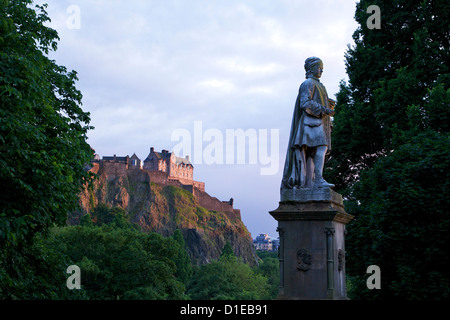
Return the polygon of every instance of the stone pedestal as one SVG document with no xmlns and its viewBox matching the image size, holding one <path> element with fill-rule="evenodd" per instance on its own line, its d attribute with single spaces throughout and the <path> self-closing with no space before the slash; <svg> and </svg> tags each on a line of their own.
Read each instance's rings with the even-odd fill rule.
<svg viewBox="0 0 450 320">
<path fill-rule="evenodd" d="M 281 200 L 277 209 L 269 212 L 278 222 L 278 229 L 280 240 L 279 256 L 280 264 L 280 283 L 278 299 L 347 299 L 345 280 L 345 243 L 344 238 L 345 226 L 353 217 L 345 212 L 341 195 L 328 188 L 317 188 L 313 189 L 281 189 Z"/>
</svg>

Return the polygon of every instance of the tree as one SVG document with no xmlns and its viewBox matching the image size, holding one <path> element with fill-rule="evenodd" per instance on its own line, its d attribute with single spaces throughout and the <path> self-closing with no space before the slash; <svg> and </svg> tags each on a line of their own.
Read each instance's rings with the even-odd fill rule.
<svg viewBox="0 0 450 320">
<path fill-rule="evenodd" d="M 220 258 L 219 260 L 201 266 L 197 268 L 189 283 L 187 292 L 190 297 L 195 300 L 219 300 L 268 299 L 268 288 L 267 279 L 253 270 L 250 266 L 238 260 L 237 257 L 228 255 Z"/>
<path fill-rule="evenodd" d="M 358 180 L 360 172 L 371 167 L 379 157 L 387 155 L 395 146 L 394 136 L 397 130 L 408 130 L 408 107 L 412 105 L 422 105 L 429 94 L 429 90 L 440 85 L 446 90 L 450 81 L 449 69 L 450 63 L 450 37 L 447 29 L 450 13 L 448 1 L 442 0 L 427 1 L 417 0 L 392 1 L 388 0 L 362 0 L 356 4 L 355 20 L 360 24 L 353 36 L 356 45 L 349 47 L 345 55 L 346 65 L 349 83 L 341 82 L 337 100 L 332 140 L 334 147 L 324 173 L 325 178 L 335 182 L 337 191 L 351 198 L 351 186 Z M 369 5 L 379 5 L 381 14 L 381 29 L 368 29 L 366 22 L 369 16 L 366 10 Z M 448 107 L 444 114 L 448 115 Z"/>
<path fill-rule="evenodd" d="M 105 224 L 114 224 L 115 227 L 129 229 L 133 229 L 138 230 L 140 226 L 130 221 L 127 212 L 123 208 L 116 206 L 111 207 L 104 203 L 99 203 L 93 210 L 92 217 L 88 214 L 83 215 L 80 221 L 81 225 L 83 221 L 84 226 L 85 225 L 90 223 L 85 220 L 91 220 L 92 225 L 101 226 Z"/>
<path fill-rule="evenodd" d="M 82 226 L 89 227 L 93 227 L 94 225 L 91 218 L 90 214 L 84 214 L 80 219 L 79 224 Z"/>
<path fill-rule="evenodd" d="M 276 298 L 278 294 L 279 288 L 280 273 L 279 270 L 279 261 L 277 256 L 277 252 L 273 252 L 257 251 L 258 256 L 261 260 L 258 267 L 256 271 L 260 274 L 264 276 L 267 280 L 270 287 L 269 292 L 269 297 L 272 299 Z"/>
<path fill-rule="evenodd" d="M 100 226 L 103 224 L 108 224 L 112 222 L 114 218 L 114 216 L 111 211 L 111 207 L 104 203 L 99 203 L 93 210 L 92 214 L 92 218 L 95 225 Z"/>
<path fill-rule="evenodd" d="M 29 251 L 26 247 L 30 244 L 37 233 L 46 232 L 54 223 L 64 224 L 67 218 L 67 213 L 74 209 L 77 204 L 77 197 L 83 185 L 91 180 L 91 175 L 85 167 L 93 157 L 93 151 L 86 142 L 90 119 L 89 114 L 81 109 L 82 94 L 75 87 L 76 71 L 68 72 L 66 68 L 49 59 L 47 55 L 51 50 L 56 50 L 58 37 L 57 32 L 43 24 L 50 20 L 43 6 L 38 6 L 34 9 L 30 8 L 31 0 L 0 0 L 0 176 L 1 189 L 0 196 L 0 258 L 0 296 L 7 297 L 22 295 L 15 288 L 22 287 L 17 285 L 30 270 L 22 270 L 29 259 L 22 259 Z"/>
<path fill-rule="evenodd" d="M 155 233 L 147 234 L 136 230 L 118 227 L 114 223 L 106 225 L 90 227 L 74 226 L 54 229 L 52 237 L 47 241 L 47 246 L 66 256 L 76 265 L 80 267 L 82 274 L 81 290 L 89 299 L 100 300 L 131 299 L 184 299 L 185 288 L 182 282 L 178 281 L 175 276 L 176 268 L 175 260 L 177 256 L 179 248 L 176 241 L 170 238 L 165 238 Z"/>
<path fill-rule="evenodd" d="M 232 247 L 230 242 L 228 241 L 227 241 L 222 250 L 222 252 L 220 258 L 229 257 L 235 257 L 235 255 Z"/>
<path fill-rule="evenodd" d="M 347 250 L 347 271 L 353 280 L 352 298 L 377 299 L 450 299 L 450 260 L 447 253 L 450 240 L 450 215 L 448 211 L 450 201 L 445 191 L 450 187 L 450 136 L 437 133 L 427 132 L 414 137 L 411 142 L 404 144 L 389 155 L 379 160 L 372 169 L 363 172 L 360 182 L 356 184 L 354 192 L 360 203 L 349 208 L 356 217 L 354 222 L 349 224 L 346 242 Z M 365 283 L 368 276 L 365 271 L 369 265 L 378 265 L 381 270 L 381 290 L 368 290 Z"/>
<path fill-rule="evenodd" d="M 186 245 L 182 234 L 180 230 L 176 229 L 173 235 L 173 239 L 178 243 L 178 251 L 176 256 L 174 260 L 176 265 L 176 272 L 175 274 L 178 280 L 186 284 L 189 280 L 193 272 L 191 262 L 186 250 Z"/>
<path fill-rule="evenodd" d="M 355 19 L 360 25 L 353 35 L 355 46 L 348 49 L 345 57 L 349 83 L 341 82 L 337 100 L 333 137 L 334 148 L 325 174 L 345 197 L 346 211 L 356 217 L 347 227 L 346 254 L 346 268 L 352 287 L 350 294 L 351 298 L 378 299 L 444 299 L 449 297 L 449 259 L 443 254 L 447 249 L 450 214 L 447 209 L 449 202 L 445 194 L 448 187 L 450 164 L 449 126 L 450 116 L 449 62 L 450 58 L 448 24 L 450 11 L 448 2 L 440 0 L 430 1 L 405 0 L 401 1 L 371 1 L 361 0 L 356 6 Z M 366 268 L 373 264 L 381 268 L 381 290 L 368 290 L 365 282 L 367 278 Z M 368 29 L 366 25 L 368 5 L 380 6 L 382 22 L 381 29 Z"/>
</svg>

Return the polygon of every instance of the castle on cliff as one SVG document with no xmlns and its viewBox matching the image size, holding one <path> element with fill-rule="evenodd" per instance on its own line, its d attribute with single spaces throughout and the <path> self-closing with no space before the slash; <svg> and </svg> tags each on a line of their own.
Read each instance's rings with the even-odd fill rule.
<svg viewBox="0 0 450 320">
<path fill-rule="evenodd" d="M 185 189 L 193 194 L 196 198 L 201 206 L 211 211 L 220 211 L 229 212 L 240 216 L 240 209 L 233 209 L 233 197 L 228 201 L 221 201 L 207 194 L 205 190 L 205 183 L 193 180 L 193 175 L 194 167 L 188 156 L 184 158 L 177 157 L 174 153 L 164 149 L 160 152 L 156 152 L 152 146 L 149 154 L 144 161 L 140 160 L 135 153 L 131 156 L 104 156 L 101 160 L 99 155 L 95 154 L 91 169 L 94 173 L 103 172 L 118 175 L 126 175 L 129 170 L 140 170 L 148 175 L 150 182 L 153 182 L 164 185 L 170 185 Z"/>
</svg>

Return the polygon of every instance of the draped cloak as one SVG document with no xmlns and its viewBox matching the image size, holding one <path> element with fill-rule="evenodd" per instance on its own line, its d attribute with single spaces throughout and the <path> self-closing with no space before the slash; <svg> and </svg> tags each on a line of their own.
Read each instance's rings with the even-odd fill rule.
<svg viewBox="0 0 450 320">
<path fill-rule="evenodd" d="M 281 187 L 290 188 L 301 185 L 301 176 L 304 175 L 305 165 L 302 159 L 298 159 L 298 155 L 295 151 L 295 147 L 302 151 L 307 147 L 315 147 L 323 145 L 328 145 L 328 153 L 331 149 L 331 123 L 330 116 L 325 113 L 325 107 L 329 108 L 328 96 L 325 88 L 316 77 L 310 77 L 301 84 L 296 101 L 291 125 L 290 136 L 287 151 Z"/>
</svg>

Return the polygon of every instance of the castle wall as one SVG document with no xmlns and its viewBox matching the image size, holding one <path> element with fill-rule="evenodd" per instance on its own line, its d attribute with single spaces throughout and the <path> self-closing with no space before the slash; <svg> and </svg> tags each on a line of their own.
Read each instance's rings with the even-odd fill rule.
<svg viewBox="0 0 450 320">
<path fill-rule="evenodd" d="M 208 210 L 213 211 L 220 211 L 233 213 L 233 208 L 230 204 L 221 201 L 215 197 L 210 196 L 209 194 L 205 192 L 195 188 L 194 194 L 198 201 L 200 205 L 201 206 Z"/>
<path fill-rule="evenodd" d="M 203 182 L 193 181 L 193 186 L 203 192 L 205 192 L 205 183 Z"/>
<path fill-rule="evenodd" d="M 128 170 L 142 170 L 142 166 L 141 168 L 140 164 L 136 164 L 136 165 L 129 164 L 128 166 Z"/>
<path fill-rule="evenodd" d="M 150 177 L 150 181 L 153 182 L 165 185 L 169 185 L 185 189 L 186 190 L 195 195 L 194 187 L 192 181 L 182 181 L 187 183 L 185 184 L 179 179 L 169 177 L 168 178 L 166 172 L 156 171 L 144 170 L 148 175 Z"/>
<path fill-rule="evenodd" d="M 161 184 L 167 184 L 168 181 L 166 173 L 161 171 L 156 171 L 144 170 L 148 175 L 150 177 L 150 181 L 153 182 Z"/>
<path fill-rule="evenodd" d="M 195 188 L 199 189 L 200 191 L 205 192 L 205 183 L 203 182 L 195 181 L 191 179 L 185 179 L 176 177 L 175 179 L 180 181 L 182 184 L 187 185 L 191 185 Z M 169 177 L 170 180 L 170 178 L 174 179 L 173 177 Z"/>
<path fill-rule="evenodd" d="M 180 179 L 193 181 L 193 167 L 189 165 L 171 163 L 170 166 L 169 175 Z"/>
<path fill-rule="evenodd" d="M 127 163 L 120 162 L 116 161 L 112 161 L 104 160 L 99 163 L 99 168 L 98 170 L 100 175 L 103 171 L 104 172 L 108 175 L 121 175 L 126 176 L 127 174 L 128 167 Z"/>
</svg>

